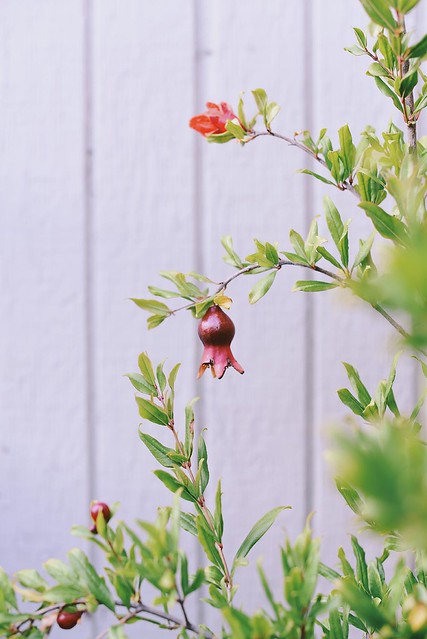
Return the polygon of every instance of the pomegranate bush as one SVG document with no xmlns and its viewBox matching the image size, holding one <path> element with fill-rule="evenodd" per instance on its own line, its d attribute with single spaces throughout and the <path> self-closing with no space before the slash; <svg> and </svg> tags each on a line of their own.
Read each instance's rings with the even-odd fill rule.
<svg viewBox="0 0 427 639">
<path fill-rule="evenodd" d="M 286 506 L 279 506 L 263 516 L 246 535 L 233 558 L 223 546 L 222 488 L 219 481 L 211 504 L 205 496 L 210 480 L 207 447 L 202 433 L 196 438 L 194 400 L 186 404 L 183 432 L 178 429 L 174 405 L 179 364 L 165 372 L 163 364 L 154 366 L 145 352 L 138 358 L 139 372 L 127 375 L 135 390 L 139 416 L 158 427 L 158 438 L 140 429 L 140 437 L 159 465 L 155 475 L 174 496 L 172 507 L 159 508 L 155 521 L 138 521 L 135 526 L 115 521 L 116 505 L 93 501 L 87 517 L 93 519 L 91 527 L 78 526 L 72 531 L 97 546 L 107 566 L 101 575 L 79 548 L 69 551 L 67 563 L 51 558 L 44 565 L 44 576 L 34 569 L 19 571 L 12 580 L 0 570 L 0 636 L 42 639 L 52 628 L 71 629 L 102 607 L 111 611 L 113 622 L 98 638 L 124 639 L 128 623 L 152 623 L 184 639 L 191 636 L 242 639 L 308 639 L 318 635 L 330 639 L 349 639 L 351 626 L 355 636 L 402 639 L 427 637 L 427 446 L 421 435 L 420 413 L 427 388 L 409 414 L 402 412 L 394 389 L 399 353 L 394 357 L 387 379 L 380 381 L 376 389 L 368 389 L 355 367 L 345 362 L 350 388 L 339 389 L 337 394 L 352 416 L 352 428 L 337 429 L 331 445 L 331 457 L 338 491 L 364 526 L 382 537 L 383 553 L 369 561 L 357 537 L 352 537 L 352 557 L 338 550 L 338 571 L 321 563 L 319 540 L 312 537 L 309 522 L 294 543 L 286 539 L 277 562 L 283 574 L 283 598 L 276 599 L 262 566 L 257 571 L 266 597 L 255 614 L 234 604 L 238 582 L 248 554 Z M 373 223 L 369 237 L 355 238 L 329 195 L 322 202 L 329 238 L 320 237 L 315 218 L 306 237 L 291 228 L 288 247 L 257 239 L 252 254 L 242 258 L 235 249 L 231 237 L 222 238 L 226 262 L 235 270 L 221 283 L 197 273 L 162 272 L 169 288 L 148 287 L 151 297 L 133 301 L 149 313 L 148 328 L 154 328 L 176 313 L 187 310 L 199 321 L 198 333 L 203 345 L 199 376 L 209 367 L 215 378 L 222 379 L 228 367 L 244 372 L 230 350 L 236 327 L 227 313 L 232 304 L 227 292 L 243 275 L 257 278 L 248 295 L 252 305 L 266 295 L 284 267 L 304 268 L 311 277 L 297 280 L 293 289 L 307 293 L 324 292 L 334 288 L 347 289 L 374 309 L 398 332 L 401 350 L 414 354 L 422 377 L 427 377 L 427 227 L 426 200 L 427 139 L 417 140 L 417 122 L 427 103 L 427 79 L 421 68 L 427 53 L 427 35 L 414 43 L 405 28 L 405 17 L 420 0 L 360 0 L 371 22 L 369 34 L 355 27 L 356 43 L 347 49 L 352 55 L 368 58 L 368 74 L 385 97 L 393 102 L 401 128 L 394 122 L 380 136 L 368 125 L 356 143 L 347 124 L 338 131 L 338 146 L 334 145 L 324 129 L 316 137 L 306 130 L 292 137 L 273 131 L 272 124 L 280 108 L 262 89 L 253 90 L 253 117 L 249 117 L 241 98 L 235 111 L 228 103 L 207 103 L 207 111 L 192 118 L 189 125 L 211 143 L 237 142 L 244 146 L 262 136 L 277 138 L 307 153 L 319 166 L 319 172 L 303 171 L 358 200 L 359 211 Z M 203 594 L 205 605 L 218 610 L 217 627 L 196 626 L 187 613 L 187 601 Z M 185 533 L 197 539 L 207 559 L 194 573 L 179 540 Z M 146 601 L 146 583 L 156 590 L 155 601 Z M 319 577 L 329 579 L 331 586 L 320 591 Z M 386 258 L 376 265 L 377 244 Z"/>
</svg>

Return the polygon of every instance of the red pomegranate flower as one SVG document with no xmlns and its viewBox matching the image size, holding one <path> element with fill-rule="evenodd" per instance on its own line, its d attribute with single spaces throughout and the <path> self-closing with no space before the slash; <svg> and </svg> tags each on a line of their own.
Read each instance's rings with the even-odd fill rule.
<svg viewBox="0 0 427 639">
<path fill-rule="evenodd" d="M 228 120 L 238 119 L 234 113 L 231 106 L 225 102 L 221 102 L 219 105 L 214 103 L 208 102 L 206 105 L 207 109 L 204 113 L 197 115 L 190 119 L 189 126 L 206 137 L 207 135 L 226 133 L 226 124 Z"/>
<path fill-rule="evenodd" d="M 219 379 L 222 378 L 227 368 L 231 366 L 240 373 L 243 374 L 244 370 L 234 357 L 231 351 L 230 345 L 235 335 L 235 327 L 230 317 L 218 306 L 216 305 L 210 307 L 200 321 L 198 329 L 198 334 L 204 346 L 201 364 L 199 370 L 198 377 L 202 376 L 206 368 L 211 368 L 213 376 Z"/>
</svg>

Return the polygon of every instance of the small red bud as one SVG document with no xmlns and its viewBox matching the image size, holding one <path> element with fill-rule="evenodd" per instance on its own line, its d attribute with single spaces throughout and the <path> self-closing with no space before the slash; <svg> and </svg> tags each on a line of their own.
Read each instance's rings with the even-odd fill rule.
<svg viewBox="0 0 427 639">
<path fill-rule="evenodd" d="M 230 345 L 235 335 L 235 327 L 230 317 L 218 306 L 214 305 L 209 308 L 199 323 L 198 334 L 204 346 L 204 350 L 198 376 L 201 377 L 206 369 L 210 367 L 212 371 L 213 376 L 221 380 L 227 368 L 231 366 L 240 373 L 244 373 L 243 369 L 234 357 L 231 351 Z"/>
<path fill-rule="evenodd" d="M 94 522 L 95 522 L 93 526 L 91 527 L 90 531 L 95 534 L 97 533 L 96 523 L 98 514 L 102 511 L 104 519 L 106 523 L 111 519 L 111 511 L 106 503 L 97 501 L 92 501 L 90 509 L 90 515 Z"/>
<path fill-rule="evenodd" d="M 66 609 L 62 609 L 59 613 L 57 617 L 57 623 L 61 629 L 71 629 L 75 627 L 80 620 L 84 612 L 85 611 L 77 611 L 79 610 L 71 611 L 67 611 Z"/>
</svg>

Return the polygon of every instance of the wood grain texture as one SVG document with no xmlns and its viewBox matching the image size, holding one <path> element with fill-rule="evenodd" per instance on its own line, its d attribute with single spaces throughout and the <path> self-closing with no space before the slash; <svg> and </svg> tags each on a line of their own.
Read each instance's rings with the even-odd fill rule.
<svg viewBox="0 0 427 639">
<path fill-rule="evenodd" d="M 85 518 L 87 502 L 86 405 L 86 370 L 84 310 L 84 254 L 83 181 L 82 10 L 80 1 L 42 0 L 38 3 L 5 1 L 0 5 L 0 56 L 2 70 L 0 80 L 0 191 L 2 230 L 0 241 L 1 265 L 0 273 L 1 285 L 0 383 L 2 439 L 0 449 L 0 508 L 3 525 L 0 535 L 1 564 L 10 571 L 39 565 L 51 555 L 62 556 L 75 542 L 69 535 L 70 525 Z"/>
<path fill-rule="evenodd" d="M 92 228 L 94 405 L 95 495 L 98 499 L 121 502 L 120 518 L 154 519 L 157 506 L 170 504 L 173 497 L 151 472 L 158 466 L 138 437 L 139 418 L 132 387 L 123 374 L 137 370 L 138 353 L 147 350 L 154 363 L 167 359 L 166 368 L 170 369 L 180 360 L 183 364 L 177 383 L 178 407 L 178 428 L 183 426 L 183 405 L 195 395 L 195 372 L 194 359 L 195 323 L 189 315 L 180 314 L 149 334 L 146 328 L 146 314 L 129 301 L 129 297 L 148 297 L 147 284 L 168 288 L 158 275 L 161 270 L 192 270 L 194 237 L 192 137 L 187 127 L 193 110 L 193 22 L 192 3 L 188 0 L 175 5 L 169 2 L 143 3 L 137 0 L 122 2 L 100 0 L 93 3 L 93 158 L 94 192 Z M 144 423 L 144 429 L 170 445 L 171 434 L 165 429 Z"/>
<path fill-rule="evenodd" d="M 39 564 L 50 555 L 62 555 L 71 544 L 68 529 L 73 522 L 85 523 L 88 500 L 122 501 L 119 518 L 154 518 L 157 505 L 171 504 L 171 496 L 150 472 L 157 465 L 137 437 L 139 419 L 131 385 L 122 375 L 137 368 L 137 355 L 146 349 L 155 362 L 168 358 L 166 368 L 183 361 L 177 388 L 177 416 L 181 428 L 184 403 L 196 395 L 203 397 L 196 410 L 199 431 L 206 426 L 213 490 L 221 476 L 226 526 L 225 551 L 230 559 L 256 519 L 276 505 L 291 505 L 253 555 L 261 556 L 278 594 L 281 582 L 277 551 L 286 531 L 293 537 L 301 530 L 309 510 L 315 507 L 314 527 L 324 540 L 324 559 L 334 565 L 337 548 L 353 525 L 352 516 L 336 494 L 324 457 L 327 426 L 345 415 L 335 390 L 347 384 L 341 359 L 353 363 L 371 386 L 386 376 L 398 343 L 382 317 L 335 292 L 312 298 L 290 291 L 294 282 L 307 276 L 296 268 L 281 270 L 267 298 L 250 308 L 246 296 L 256 277 L 241 278 L 229 288 L 234 304 L 230 314 L 238 329 L 232 350 L 247 372 L 241 377 L 231 369 L 220 383 L 208 376 L 195 380 L 201 348 L 192 316 L 182 313 L 149 334 L 144 315 L 128 298 L 146 296 L 146 284 L 162 285 L 159 270 L 201 270 L 218 281 L 231 272 L 222 261 L 221 235 L 231 234 L 240 255 L 252 252 L 252 237 L 289 247 L 289 228 L 305 233 L 308 220 L 322 213 L 322 195 L 331 195 L 345 217 L 352 217 L 351 238 L 366 236 L 370 227 L 351 195 L 332 191 L 295 172 L 307 159 L 281 141 L 263 138 L 243 148 L 233 142 L 225 146 L 209 145 L 188 128 L 188 119 L 209 100 L 236 103 L 243 90 L 249 114 L 254 110 L 250 90 L 262 86 L 283 108 L 273 127 L 288 135 L 312 125 L 315 133 L 326 125 L 336 143 L 338 127 L 348 122 L 356 139 L 367 122 L 384 129 L 393 109 L 365 75 L 366 61 L 346 54 L 342 48 L 353 43 L 352 27 L 368 23 L 357 0 L 280 0 L 240 2 L 105 0 L 0 2 L 0 193 L 2 222 L 1 251 L 0 417 L 3 429 L 0 450 L 0 511 L 7 524 L 0 530 L 0 562 L 10 571 Z M 241 586 L 236 602 L 253 609 L 265 604 L 255 573 L 255 559 L 250 556 L 251 566 L 236 573 Z M 405 359 L 399 373 L 400 396 L 407 407 L 414 400 L 414 367 Z M 194 619 L 218 626 L 218 614 L 192 607 Z M 426 32 L 426 2 L 416 9 L 414 29 Z M 204 559 L 187 540 L 193 568 Z M 167 442 L 156 426 L 147 430 Z"/>
<path fill-rule="evenodd" d="M 293 535 L 301 529 L 305 515 L 305 347 L 304 340 L 305 310 L 304 299 L 290 292 L 296 273 L 283 269 L 267 298 L 251 308 L 246 297 L 257 278 L 242 278 L 231 287 L 228 294 L 235 300 L 231 313 L 237 329 L 232 351 L 246 371 L 242 378 L 231 368 L 221 383 L 207 377 L 201 384 L 213 480 L 222 479 L 226 527 L 225 550 L 231 558 L 255 521 L 271 508 L 278 505 L 292 505 L 293 510 L 285 512 L 254 554 L 262 555 L 274 587 L 278 590 L 281 579 L 278 562 L 279 546 L 284 536 L 284 528 Z M 283 112 L 273 126 L 290 133 L 305 126 L 303 109 L 304 43 L 302 3 L 264 2 L 253 1 L 249 12 L 241 12 L 239 2 L 217 2 L 204 10 L 204 90 L 200 102 L 228 100 L 236 109 L 239 92 L 244 90 L 248 114 L 255 112 L 250 90 L 263 86 L 271 98 L 283 105 Z M 290 226 L 304 228 L 304 177 L 293 174 L 305 161 L 280 141 L 263 138 L 242 149 L 236 142 L 222 147 L 204 145 L 203 152 L 204 196 L 203 223 L 204 268 L 211 277 L 221 279 L 231 268 L 221 264 L 222 249 L 218 240 L 225 234 L 233 235 L 237 252 L 245 256 L 253 251 L 252 238 L 286 244 Z M 236 580 L 240 585 L 236 603 L 243 603 L 253 609 L 264 604 L 255 570 L 255 558 L 250 556 L 251 567 L 239 570 Z"/>
</svg>

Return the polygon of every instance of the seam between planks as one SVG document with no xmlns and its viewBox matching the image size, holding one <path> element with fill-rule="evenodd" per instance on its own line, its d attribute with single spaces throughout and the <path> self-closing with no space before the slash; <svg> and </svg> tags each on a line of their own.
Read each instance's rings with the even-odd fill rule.
<svg viewBox="0 0 427 639">
<path fill-rule="evenodd" d="M 193 219 L 193 253 L 194 271 L 204 274 L 206 265 L 203 252 L 205 228 L 205 214 L 204 169 L 202 147 L 203 139 L 193 133 L 193 196 L 192 203 L 193 209 L 192 213 Z M 204 62 L 202 38 L 204 21 L 203 9 L 204 5 L 198 0 L 193 0 L 192 5 L 193 33 L 193 95 L 192 108 L 193 114 L 198 113 L 205 100 L 205 83 L 203 79 L 207 72 Z M 205 411 L 205 403 L 202 398 L 197 407 L 196 437 L 201 433 L 200 425 L 204 423 Z M 196 331 L 194 331 L 193 351 L 194 371 L 198 370 L 199 362 L 199 339 Z M 200 545 L 195 541 L 195 558 L 198 566 L 203 565 L 204 555 Z M 199 599 L 196 612 L 198 624 L 204 624 L 204 603 Z M 199 389 L 195 378 L 193 396 L 199 395 Z"/>
<path fill-rule="evenodd" d="M 93 66 L 92 47 L 93 5 L 92 0 L 82 0 L 83 22 L 83 81 L 84 85 L 83 96 L 84 103 L 83 108 L 83 133 L 84 229 L 84 316 L 85 327 L 86 415 L 87 478 L 87 493 L 90 499 L 95 499 L 96 474 L 94 412 L 94 312 L 93 306 L 94 292 L 93 269 L 93 248 L 92 244 L 93 234 Z M 88 551 L 92 555 L 92 544 Z"/>
<path fill-rule="evenodd" d="M 314 473 L 316 448 L 315 444 L 314 421 L 314 373 L 313 356 L 315 349 L 314 316 L 314 300 L 311 295 L 307 294 L 305 300 L 305 338 L 304 365 L 305 395 L 304 400 L 305 404 L 304 417 L 304 447 L 305 469 L 304 476 L 305 488 L 304 492 L 305 510 L 307 516 L 314 508 Z M 304 0 L 304 22 L 306 34 L 304 52 L 304 119 L 306 128 L 312 132 L 314 118 L 313 109 L 313 101 L 314 97 L 313 86 L 313 0 Z M 313 187 L 312 180 L 308 179 L 303 201 L 304 209 L 304 221 L 307 230 L 311 221 L 311 213 L 313 206 Z"/>
</svg>

